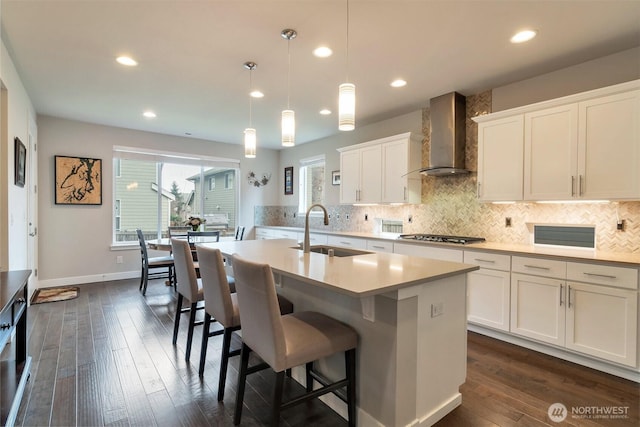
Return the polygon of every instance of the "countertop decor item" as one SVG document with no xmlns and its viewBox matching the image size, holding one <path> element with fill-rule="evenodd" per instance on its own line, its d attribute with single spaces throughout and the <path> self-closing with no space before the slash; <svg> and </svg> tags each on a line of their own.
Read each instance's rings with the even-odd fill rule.
<svg viewBox="0 0 640 427">
<path fill-rule="evenodd" d="M 206 223 L 206 219 L 190 216 L 185 225 L 187 225 L 191 226 L 193 231 L 198 231 L 199 227 L 203 224 Z"/>
<path fill-rule="evenodd" d="M 102 160 L 82 157 L 63 156 L 55 155 L 55 204 L 88 205 L 102 205 Z"/>
</svg>

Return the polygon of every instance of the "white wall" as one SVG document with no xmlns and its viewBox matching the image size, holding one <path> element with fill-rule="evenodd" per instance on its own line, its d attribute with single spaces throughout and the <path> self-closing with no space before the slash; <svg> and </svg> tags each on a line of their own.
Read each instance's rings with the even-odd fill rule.
<svg viewBox="0 0 640 427">
<path fill-rule="evenodd" d="M 334 186 L 330 183 L 332 171 L 340 169 L 340 160 L 338 148 L 381 138 L 407 132 L 414 132 L 422 136 L 422 111 L 420 110 L 393 118 L 375 123 L 356 127 L 355 131 L 344 132 L 311 142 L 284 149 L 279 151 L 279 171 L 278 175 L 279 205 L 288 206 L 297 206 L 299 198 L 298 183 L 298 176 L 300 160 L 322 154 L 326 155 L 325 176 L 327 184 L 325 188 L 325 205 L 339 205 L 339 186 Z M 284 195 L 284 167 L 294 166 L 294 195 Z"/>
<path fill-rule="evenodd" d="M 28 268 L 28 205 L 29 189 L 32 183 L 29 182 L 29 172 L 27 170 L 25 186 L 20 188 L 14 184 L 14 138 L 18 137 L 28 148 L 29 119 L 35 121 L 35 110 L 3 42 L 1 47 L 0 58 L 0 80 L 7 97 L 7 111 L 2 113 L 7 120 L 1 123 L 2 134 L 1 139 L 3 146 L 0 171 L 4 174 L 3 180 L 5 184 L 0 187 L 2 194 L 2 200 L 8 200 L 0 208 L 4 212 L 0 216 L 3 222 L 0 231 L 3 235 L 0 239 L 0 250 L 2 254 L 0 258 L 0 270 L 15 270 Z M 29 150 L 27 156 L 27 162 L 32 154 Z"/>
<path fill-rule="evenodd" d="M 112 250 L 110 246 L 112 237 L 113 180 L 112 173 L 112 147 L 118 145 L 235 159 L 241 161 L 241 170 L 238 182 L 240 186 L 240 223 L 251 227 L 254 222 L 254 206 L 259 205 L 270 205 L 277 202 L 275 183 L 259 188 L 248 186 L 246 174 L 259 165 L 259 172 L 277 174 L 277 152 L 273 150 L 258 150 L 256 159 L 245 159 L 242 146 L 98 125 L 47 116 L 38 116 L 39 147 L 39 192 L 38 196 L 40 220 L 40 287 L 133 277 L 139 275 L 140 265 L 139 249 L 136 245 L 127 250 Z M 54 155 L 66 155 L 99 158 L 103 160 L 103 204 L 99 206 L 54 205 Z M 116 256 L 123 256 L 124 263 L 116 265 Z"/>
</svg>

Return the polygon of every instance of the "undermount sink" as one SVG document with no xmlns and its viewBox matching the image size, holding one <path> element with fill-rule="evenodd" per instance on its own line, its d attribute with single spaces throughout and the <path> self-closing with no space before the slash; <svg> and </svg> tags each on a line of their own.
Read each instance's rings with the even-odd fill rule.
<svg viewBox="0 0 640 427">
<path fill-rule="evenodd" d="M 352 256 L 363 255 L 373 253 L 367 251 L 355 249 L 346 248 L 342 247 L 337 247 L 325 245 L 314 245 L 310 247 L 310 252 L 313 252 L 322 254 L 327 255 L 329 254 L 329 250 L 333 250 L 333 255 L 336 257 L 347 257 Z M 302 250 L 302 248 L 295 246 L 294 249 Z"/>
</svg>

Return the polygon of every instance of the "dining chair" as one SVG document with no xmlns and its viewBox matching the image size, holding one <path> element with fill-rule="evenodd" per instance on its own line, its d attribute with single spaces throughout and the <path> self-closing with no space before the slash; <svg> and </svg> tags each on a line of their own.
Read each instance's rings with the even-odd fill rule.
<svg viewBox="0 0 640 427">
<path fill-rule="evenodd" d="M 195 267 L 189 243 L 184 239 L 172 238 L 171 242 L 175 266 L 177 286 L 178 298 L 174 323 L 173 339 L 172 344 L 176 346 L 181 314 L 189 313 L 189 319 L 187 340 L 185 356 L 185 360 L 189 362 L 193 338 L 194 326 L 203 324 L 203 321 L 196 321 L 196 311 L 204 308 L 203 304 L 198 305 L 199 302 L 204 301 L 204 296 L 201 281 L 197 276 Z M 183 309 L 183 303 L 185 299 L 189 301 L 189 306 Z"/>
<path fill-rule="evenodd" d="M 283 315 L 279 313 L 274 280 L 271 267 L 267 264 L 257 263 L 234 254 L 232 259 L 236 280 L 236 289 L 242 327 L 242 348 L 235 407 L 234 424 L 239 425 L 241 418 L 246 378 L 249 373 L 253 373 L 258 368 L 248 366 L 250 351 L 254 352 L 276 372 L 276 378 L 272 398 L 271 425 L 278 426 L 280 417 L 280 411 L 313 398 L 332 392 L 347 403 L 348 426 L 356 426 L 356 350 L 358 338 L 357 332 L 350 326 L 318 312 L 306 311 Z M 305 364 L 306 370 L 306 385 L 307 393 L 282 404 L 282 394 L 286 369 Z M 314 361 L 344 351 L 346 378 L 331 383 L 320 373 L 314 369 Z M 313 390 L 313 380 L 315 380 L 322 386 Z M 338 391 L 346 386 L 346 397 Z"/>
<path fill-rule="evenodd" d="M 198 261 L 196 249 L 195 247 L 196 243 L 204 243 L 219 242 L 220 238 L 220 231 L 187 231 L 187 240 L 191 248 L 192 254 L 194 261 Z M 198 270 L 198 266 L 196 266 L 196 270 Z"/>
<path fill-rule="evenodd" d="M 192 231 L 192 227 L 187 225 L 188 226 L 169 226 L 168 229 L 168 236 L 169 238 L 181 236 L 186 236 L 188 231 Z"/>
<path fill-rule="evenodd" d="M 208 338 L 223 334 L 222 352 L 221 357 L 217 400 L 223 401 L 229 357 L 241 354 L 239 350 L 229 351 L 233 332 L 241 329 L 240 317 L 235 286 L 230 286 L 226 272 L 222 254 L 219 249 L 201 246 L 197 246 L 198 257 L 200 261 L 200 270 L 204 295 L 205 305 L 204 328 L 202 334 L 202 341 L 200 357 L 199 376 L 203 376 L 206 360 Z M 278 305 L 281 314 L 293 313 L 293 304 L 287 299 L 278 294 Z M 210 325 L 212 321 L 219 323 L 224 329 L 210 332 Z"/>
<path fill-rule="evenodd" d="M 145 296 L 149 279 L 159 278 L 168 276 L 168 282 L 170 286 L 173 284 L 175 289 L 175 280 L 174 259 L 172 256 L 152 257 L 148 256 L 147 246 L 144 235 L 141 229 L 137 229 L 136 231 L 139 242 L 141 255 L 141 279 L 139 289 Z M 160 270 L 158 269 L 167 270 L 166 272 L 153 272 L 149 270 Z"/>
</svg>

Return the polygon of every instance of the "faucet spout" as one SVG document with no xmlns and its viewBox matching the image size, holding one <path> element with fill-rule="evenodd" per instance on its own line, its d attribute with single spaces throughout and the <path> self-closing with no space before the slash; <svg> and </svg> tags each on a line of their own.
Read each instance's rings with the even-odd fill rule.
<svg viewBox="0 0 640 427">
<path fill-rule="evenodd" d="M 309 219 L 310 213 L 314 207 L 318 207 L 322 209 L 324 214 L 324 224 L 325 226 L 329 225 L 329 218 L 328 213 L 326 209 L 323 205 L 319 204 L 314 204 L 309 207 L 306 213 L 305 222 L 304 238 L 303 247 L 303 253 L 310 253 L 310 248 L 309 225 Z"/>
</svg>

